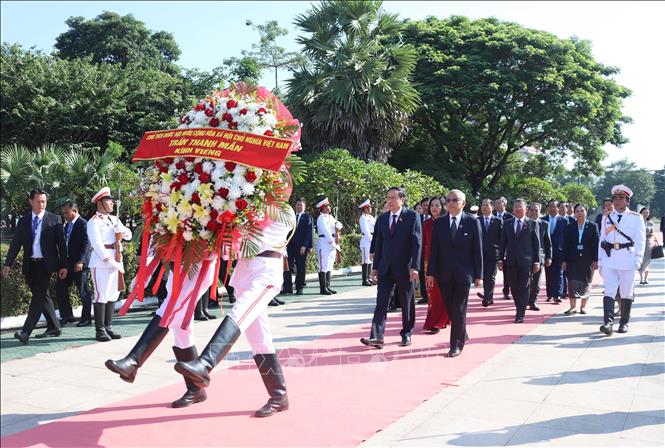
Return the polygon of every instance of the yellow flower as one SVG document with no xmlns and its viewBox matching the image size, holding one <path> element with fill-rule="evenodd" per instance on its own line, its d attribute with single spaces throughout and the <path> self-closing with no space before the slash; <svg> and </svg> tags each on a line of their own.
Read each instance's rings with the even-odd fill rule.
<svg viewBox="0 0 665 448">
<path fill-rule="evenodd" d="M 171 209 L 169 209 L 165 221 L 164 219 L 164 223 L 167 227 L 168 231 L 172 233 L 176 233 L 177 231 L 178 226 L 179 222 L 178 216 L 175 210 Z"/>
<path fill-rule="evenodd" d="M 168 199 L 169 205 L 176 206 L 182 197 L 181 193 L 175 189 L 170 193 L 169 200 Z"/>
<path fill-rule="evenodd" d="M 207 208 L 197 204 L 193 204 L 194 213 L 193 218 L 194 216 L 194 219 L 200 220 L 201 218 L 209 216 L 209 212 Z"/>
<path fill-rule="evenodd" d="M 185 216 L 189 217 L 191 215 L 192 211 L 192 205 L 186 200 L 181 200 L 178 204 L 177 208 L 177 212 L 182 215 Z"/>
<path fill-rule="evenodd" d="M 171 183 L 173 182 L 173 175 L 169 172 L 163 172 L 165 173 L 161 173 L 160 176 L 161 180 Z"/>
<path fill-rule="evenodd" d="M 211 201 L 213 197 L 214 193 L 212 189 L 210 188 L 209 184 L 202 184 L 198 186 L 197 190 L 200 198 L 203 200 Z"/>
</svg>

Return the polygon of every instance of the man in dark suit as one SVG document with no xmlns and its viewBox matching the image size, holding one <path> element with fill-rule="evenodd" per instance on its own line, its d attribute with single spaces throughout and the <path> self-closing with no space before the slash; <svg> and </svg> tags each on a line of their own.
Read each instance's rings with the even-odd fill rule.
<svg viewBox="0 0 665 448">
<path fill-rule="evenodd" d="M 421 258 L 419 274 L 419 287 L 421 298 L 417 303 L 420 304 L 426 304 L 428 300 L 427 290 L 426 283 L 426 273 L 424 270 L 424 266 L 425 266 L 423 257 L 424 251 L 421 250 Z M 430 199 L 431 198 L 427 197 L 420 200 L 420 212 L 418 215 L 422 230 L 423 222 L 430 218 L 429 211 L 429 205 Z"/>
<path fill-rule="evenodd" d="M 48 291 L 51 275 L 57 271 L 60 279 L 67 277 L 66 258 L 66 247 L 61 217 L 57 215 L 46 211 L 48 196 L 44 190 L 36 189 L 29 193 L 29 200 L 32 210 L 24 215 L 18 222 L 15 235 L 10 245 L 4 264 L 2 272 L 3 277 L 7 278 L 21 247 L 23 248 L 23 263 L 22 270 L 32 294 L 30 306 L 25 322 L 21 331 L 15 332 L 14 337 L 24 344 L 28 342 L 30 334 L 37 324 L 42 313 L 44 313 L 47 321 L 47 328 L 46 332 L 36 337 L 59 337 L 61 333 L 59 322 L 56 317 L 53 303 Z"/>
<path fill-rule="evenodd" d="M 529 302 L 528 309 L 535 311 L 541 310 L 537 305 L 537 297 L 540 291 L 540 280 L 543 270 L 543 266 L 548 267 L 552 264 L 552 244 L 549 231 L 548 222 L 540 219 L 541 203 L 534 202 L 529 205 L 528 212 L 528 217 L 538 224 L 539 232 L 540 254 L 539 260 L 540 264 L 540 269 L 532 274 L 529 297 Z"/>
<path fill-rule="evenodd" d="M 484 293 L 476 293 L 482 300 L 482 304 L 485 308 L 493 303 L 493 295 L 497 269 L 496 264 L 498 260 L 501 237 L 503 226 L 503 220 L 497 217 L 492 215 L 493 203 L 491 199 L 483 199 L 481 206 L 481 215 L 480 220 L 482 232 L 483 258 L 483 279 Z"/>
<path fill-rule="evenodd" d="M 568 223 L 567 219 L 557 214 L 561 204 L 556 200 L 550 200 L 547 205 L 547 216 L 541 219 L 548 223 L 548 230 L 552 247 L 552 263 L 545 267 L 547 298 L 548 302 L 552 301 L 559 304 L 564 294 L 564 276 L 562 268 L 562 264 L 564 257 L 564 236 L 566 227 Z"/>
<path fill-rule="evenodd" d="M 284 271 L 284 281 L 281 293 L 288 294 L 293 294 L 292 274 L 295 266 L 296 276 L 295 286 L 296 290 L 296 295 L 301 295 L 305 284 L 306 264 L 306 260 L 307 256 L 313 247 L 313 219 L 306 211 L 306 199 L 301 197 L 297 199 L 295 206 L 296 218 L 296 226 L 293 234 L 287 246 L 288 264 L 288 271 Z"/>
<path fill-rule="evenodd" d="M 540 248 L 538 224 L 525 216 L 526 210 L 526 202 L 522 199 L 516 199 L 513 204 L 513 212 L 515 217 L 504 223 L 498 268 L 503 270 L 507 265 L 508 269 L 507 276 L 516 309 L 515 323 L 522 323 L 524 318 L 529 296 L 531 275 L 540 269 Z"/>
<path fill-rule="evenodd" d="M 482 231 L 479 219 L 463 212 L 466 203 L 464 193 L 459 190 L 451 190 L 446 198 L 448 214 L 434 221 L 428 269 L 428 280 L 432 285 L 436 279 L 441 290 L 451 322 L 450 343 L 449 357 L 456 357 L 461 353 L 468 338 L 466 330 L 466 316 L 470 284 L 474 283 L 476 287 L 480 287 L 483 276 L 483 250 L 481 238 Z"/>
<path fill-rule="evenodd" d="M 69 289 L 72 284 L 76 285 L 82 301 L 82 312 L 79 326 L 91 325 L 91 316 L 92 300 L 88 285 L 89 270 L 86 265 L 89 260 L 90 245 L 87 235 L 87 221 L 79 215 L 79 206 L 74 202 L 68 201 L 63 204 L 62 213 L 66 222 L 64 229 L 66 248 L 66 265 L 68 274 L 65 278 L 56 280 L 56 296 L 60 313 L 60 322 L 61 326 L 75 321 L 72 310 L 69 294 Z"/>
<path fill-rule="evenodd" d="M 415 211 L 407 209 L 404 205 L 405 193 L 401 187 L 391 187 L 387 194 L 388 211 L 377 218 L 374 234 L 374 255 L 372 277 L 376 284 L 378 278 L 377 299 L 369 338 L 361 338 L 362 343 L 379 349 L 383 347 L 385 324 L 391 292 L 394 285 L 400 300 L 402 315 L 401 346 L 411 345 L 411 333 L 415 324 L 415 310 L 414 283 L 417 278 L 420 265 L 422 240 L 422 231 L 420 222 Z"/>
<path fill-rule="evenodd" d="M 494 206 L 495 204 L 495 211 L 493 214 L 504 221 L 514 218 L 512 214 L 506 210 L 507 200 L 505 197 L 500 197 L 495 199 Z M 508 275 L 507 271 L 504 268 L 503 275 L 503 300 L 510 300 L 509 292 Z"/>
</svg>

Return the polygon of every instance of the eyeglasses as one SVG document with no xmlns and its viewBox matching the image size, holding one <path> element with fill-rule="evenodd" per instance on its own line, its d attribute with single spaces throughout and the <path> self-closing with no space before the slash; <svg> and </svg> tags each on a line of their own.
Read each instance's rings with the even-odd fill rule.
<svg viewBox="0 0 665 448">
<path fill-rule="evenodd" d="M 456 203 L 461 201 L 461 199 L 457 198 L 446 198 L 446 202 L 449 203 L 454 202 Z"/>
</svg>

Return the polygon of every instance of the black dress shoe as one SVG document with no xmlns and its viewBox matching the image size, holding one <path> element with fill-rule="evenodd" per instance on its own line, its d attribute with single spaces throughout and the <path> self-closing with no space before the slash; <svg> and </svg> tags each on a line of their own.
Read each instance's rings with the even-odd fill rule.
<svg viewBox="0 0 665 448">
<path fill-rule="evenodd" d="M 485 298 L 484 294 L 479 292 L 478 291 L 477 296 L 480 298 L 484 300 Z"/>
<path fill-rule="evenodd" d="M 488 307 L 489 304 L 488 301 L 487 301 L 483 299 L 482 302 L 482 306 L 484 307 Z"/>
<path fill-rule="evenodd" d="M 455 349 L 451 349 L 448 353 L 448 357 L 451 358 L 459 356 L 461 353 L 461 351 L 457 348 L 453 348 Z"/>
<path fill-rule="evenodd" d="M 203 315 L 209 320 L 213 320 L 217 318 L 215 315 L 208 312 L 204 310 L 203 312 L 202 310 Z"/>
<path fill-rule="evenodd" d="M 524 322 L 524 318 L 522 317 L 516 317 L 514 321 L 514 323 L 522 323 Z"/>
<path fill-rule="evenodd" d="M 529 310 L 536 311 L 540 311 L 540 308 L 536 305 L 529 305 Z"/>
<path fill-rule="evenodd" d="M 76 325 L 78 327 L 82 327 L 89 326 L 93 323 L 92 322 L 91 320 L 80 320 Z"/>
<path fill-rule="evenodd" d="M 279 306 L 279 303 L 274 299 L 272 299 L 269 303 L 268 305 L 271 306 Z"/>
<path fill-rule="evenodd" d="M 282 290 L 281 292 L 280 290 L 280 295 L 294 294 L 292 290 Z"/>
<path fill-rule="evenodd" d="M 629 327 L 627 323 L 625 324 L 620 324 L 617 332 L 620 333 L 627 333 Z"/>
<path fill-rule="evenodd" d="M 280 305 L 284 305 L 285 303 L 285 302 L 281 300 L 276 297 L 273 299 Z M 290 294 L 292 294 L 291 292 Z"/>
<path fill-rule="evenodd" d="M 114 339 L 119 339 L 123 337 L 118 333 L 115 333 L 114 331 L 107 329 L 106 331 L 110 338 L 116 340 Z"/>
<path fill-rule="evenodd" d="M 600 327 L 600 331 L 605 334 L 608 335 L 612 335 L 613 331 L 613 325 L 610 323 L 609 323 L 601 326 Z"/>
<path fill-rule="evenodd" d="M 494 304 L 494 301 L 490 299 L 491 300 L 486 301 L 488 302 L 488 305 L 490 305 Z"/>
<path fill-rule="evenodd" d="M 236 301 L 235 297 L 229 297 L 229 302 L 232 304 L 236 302 Z"/>
<path fill-rule="evenodd" d="M 379 339 L 361 338 L 360 341 L 363 344 L 367 346 L 373 347 L 378 349 L 382 349 L 385 342 L 381 339 Z"/>
<path fill-rule="evenodd" d="M 208 317 L 202 314 L 200 315 L 196 315 L 194 316 L 194 320 L 199 321 L 208 321 Z"/>
<path fill-rule="evenodd" d="M 29 335 L 23 332 L 16 331 L 14 334 L 14 338 L 18 339 L 23 345 L 27 344 L 29 339 Z"/>
<path fill-rule="evenodd" d="M 43 333 L 36 335 L 35 337 L 39 339 L 49 337 L 58 337 L 62 334 L 60 329 L 50 329 L 48 330 L 47 330 Z"/>
<path fill-rule="evenodd" d="M 410 346 L 411 344 L 411 337 L 407 335 L 404 336 L 403 335 L 400 344 L 398 345 L 404 347 L 406 346 Z"/>
<path fill-rule="evenodd" d="M 419 300 L 418 300 L 417 304 L 426 304 L 428 303 L 427 299 L 423 298 Z"/>
<path fill-rule="evenodd" d="M 73 317 L 69 317 L 71 318 L 64 318 L 59 320 L 61 328 L 62 327 L 67 325 L 67 324 L 76 322 L 76 319 Z"/>
<path fill-rule="evenodd" d="M 511 300 L 511 297 L 508 295 L 504 295 L 503 298 L 505 300 Z"/>
<path fill-rule="evenodd" d="M 301 295 L 303 294 L 303 290 L 302 289 L 298 289 L 295 294 L 297 295 Z"/>
<path fill-rule="evenodd" d="M 425 331 L 429 334 L 437 334 L 441 331 L 440 330 L 439 328 L 432 328 Z"/>
</svg>

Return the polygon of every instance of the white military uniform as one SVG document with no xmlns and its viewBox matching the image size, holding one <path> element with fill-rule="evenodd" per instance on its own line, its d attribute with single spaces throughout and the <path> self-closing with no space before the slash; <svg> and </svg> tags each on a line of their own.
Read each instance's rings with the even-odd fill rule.
<svg viewBox="0 0 665 448">
<path fill-rule="evenodd" d="M 335 261 L 336 251 L 340 250 L 340 246 L 335 242 L 335 235 L 337 230 L 341 229 L 342 225 L 330 214 L 321 213 L 317 219 L 317 227 L 318 239 L 316 244 L 317 256 L 319 263 L 319 272 L 328 272 L 332 271 Z"/>
<path fill-rule="evenodd" d="M 373 262 L 370 259 L 370 252 L 372 237 L 374 232 L 375 222 L 376 221 L 375 217 L 367 213 L 363 213 L 359 219 L 359 224 L 361 232 L 361 237 L 359 245 L 362 257 L 361 264 L 369 264 Z"/>
<path fill-rule="evenodd" d="M 235 302 L 229 316 L 246 336 L 252 348 L 253 354 L 274 354 L 275 350 L 272 340 L 272 334 L 269 325 L 267 307 L 269 302 L 279 294 L 283 281 L 283 258 L 261 257 L 240 258 L 231 277 L 230 283 L 235 289 Z M 274 221 L 264 228 L 259 253 L 265 251 L 276 251 L 286 255 L 286 246 L 288 235 L 295 226 L 295 213 L 290 209 L 290 225 Z"/>
<path fill-rule="evenodd" d="M 604 295 L 608 297 L 615 297 L 618 287 L 621 299 L 633 299 L 633 284 L 636 270 L 640 267 L 644 253 L 646 238 L 645 224 L 641 215 L 627 209 L 620 215 L 616 210 L 609 214 L 610 219 L 604 215 L 601 223 L 598 252 L 598 257 L 601 275 L 604 281 Z M 614 245 L 629 243 L 630 241 L 618 232 L 617 228 L 632 239 L 635 244 L 631 247 L 611 250 L 609 258 L 601 245 L 604 240 Z"/>
<path fill-rule="evenodd" d="M 115 261 L 115 232 L 122 233 L 123 240 L 131 240 L 132 236 L 131 230 L 124 226 L 118 217 L 97 212 L 87 223 L 87 235 L 91 245 L 92 251 L 89 264 L 95 292 L 94 297 L 94 303 L 104 303 L 116 301 L 119 297 L 118 282 L 118 272 L 124 272 L 123 264 Z"/>
</svg>

